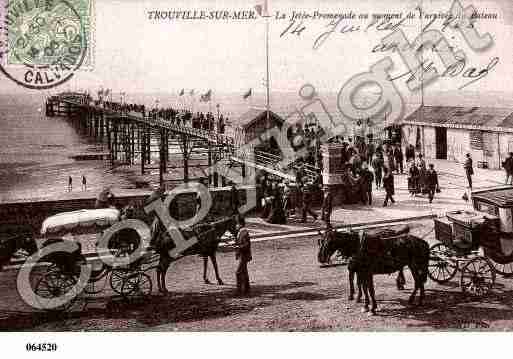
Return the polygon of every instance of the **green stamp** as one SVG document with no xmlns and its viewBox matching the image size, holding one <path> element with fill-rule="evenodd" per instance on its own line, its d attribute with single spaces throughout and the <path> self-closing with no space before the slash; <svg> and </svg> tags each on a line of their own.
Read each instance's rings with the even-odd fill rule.
<svg viewBox="0 0 513 359">
<path fill-rule="evenodd" d="M 69 80 L 79 70 L 91 70 L 94 64 L 93 32 L 94 28 L 94 0 L 0 0 L 0 19 L 1 23 L 0 46 L 0 70 L 9 78 L 21 85 L 33 89 L 46 89 L 57 86 Z"/>
</svg>

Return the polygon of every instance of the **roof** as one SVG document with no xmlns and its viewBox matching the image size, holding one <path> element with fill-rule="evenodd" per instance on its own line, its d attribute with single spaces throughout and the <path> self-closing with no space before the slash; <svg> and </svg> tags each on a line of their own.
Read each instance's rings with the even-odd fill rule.
<svg viewBox="0 0 513 359">
<path fill-rule="evenodd" d="M 253 124 L 261 120 L 266 119 L 267 115 L 265 109 L 252 108 L 246 112 L 239 117 L 238 125 L 244 128 L 248 128 Z M 278 115 L 272 111 L 269 111 L 269 115 L 271 120 L 277 122 L 281 124 L 286 121 Z"/>
<path fill-rule="evenodd" d="M 473 192 L 472 193 L 472 198 L 475 202 L 475 200 L 489 203 L 495 205 L 499 207 L 513 207 L 513 186 L 507 186 L 509 187 L 504 187 L 489 189 Z"/>
<path fill-rule="evenodd" d="M 501 130 L 509 129 L 509 132 L 513 132 L 513 109 L 509 108 L 479 107 L 432 106 L 423 106 L 418 108 L 401 122 L 404 124 L 419 124 L 432 126 L 492 130 L 496 131 Z"/>
</svg>

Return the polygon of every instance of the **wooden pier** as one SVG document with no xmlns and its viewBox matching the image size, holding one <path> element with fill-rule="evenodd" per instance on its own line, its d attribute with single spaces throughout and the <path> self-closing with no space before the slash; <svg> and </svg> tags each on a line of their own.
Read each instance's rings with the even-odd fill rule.
<svg viewBox="0 0 513 359">
<path fill-rule="evenodd" d="M 168 165 L 170 161 L 170 148 L 180 149 L 181 158 L 183 166 L 183 182 L 187 182 L 191 179 L 189 162 L 193 153 L 201 153 L 206 155 L 209 167 L 224 158 L 232 158 L 235 152 L 235 143 L 232 137 L 212 131 L 181 125 L 139 112 L 118 110 L 97 102 L 93 102 L 89 96 L 79 93 L 64 93 L 46 98 L 46 116 L 51 117 L 57 116 L 67 118 L 83 134 L 100 143 L 105 143 L 108 148 L 108 154 L 102 154 L 102 158 L 108 158 L 112 167 L 121 166 L 139 166 L 141 175 L 147 174 L 149 168 L 155 167 L 156 161 L 152 162 L 158 152 L 159 185 L 165 187 L 165 174 L 168 170 Z M 227 179 L 215 173 L 204 176 L 209 186 L 219 187 L 228 185 Z M 241 168 L 244 174 L 245 165 L 232 160 L 234 166 Z"/>
</svg>

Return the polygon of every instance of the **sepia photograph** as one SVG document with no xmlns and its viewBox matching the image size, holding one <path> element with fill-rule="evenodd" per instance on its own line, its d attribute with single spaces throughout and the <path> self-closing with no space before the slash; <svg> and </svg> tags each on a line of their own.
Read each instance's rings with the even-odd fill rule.
<svg viewBox="0 0 513 359">
<path fill-rule="evenodd" d="M 513 1 L 501 0 L 0 0 L 0 328 L 7 343 L 10 334 L 26 332 L 16 352 L 60 352 L 65 339 L 44 340 L 43 333 L 124 332 L 117 340 L 132 340 L 129 332 L 174 333 L 159 340 L 160 344 L 184 334 L 226 333 L 229 346 L 240 337 L 230 335 L 271 332 L 270 341 L 280 332 L 300 332 L 299 342 L 342 332 L 365 343 L 365 333 L 419 333 L 507 332 L 513 329 L 513 38 Z"/>
</svg>

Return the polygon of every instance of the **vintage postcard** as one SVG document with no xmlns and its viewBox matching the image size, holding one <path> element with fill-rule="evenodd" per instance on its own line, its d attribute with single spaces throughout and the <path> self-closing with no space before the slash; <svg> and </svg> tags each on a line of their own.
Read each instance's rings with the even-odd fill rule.
<svg viewBox="0 0 513 359">
<path fill-rule="evenodd" d="M 0 0 L 0 330 L 10 332 L 146 331 L 150 332 L 373 331 L 508 331 L 513 329 L 513 65 L 513 3 L 508 0 L 184 0 L 168 1 L 70 0 Z M 29 340 L 22 351 L 59 351 L 59 342 Z"/>
</svg>

